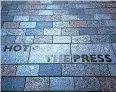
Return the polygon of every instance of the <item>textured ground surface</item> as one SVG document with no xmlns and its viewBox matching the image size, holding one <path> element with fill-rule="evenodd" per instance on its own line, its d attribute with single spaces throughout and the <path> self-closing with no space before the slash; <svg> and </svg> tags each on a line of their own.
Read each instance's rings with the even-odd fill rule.
<svg viewBox="0 0 116 92">
<path fill-rule="evenodd" d="M 116 2 L 104 2 L 70 1 L 25 1 L 13 1 L 8 2 L 2 1 L 1 4 L 2 9 L 1 10 L 1 25 L 2 29 L 1 32 L 2 38 L 1 36 L 2 52 L 2 64 L 1 68 L 2 76 L 2 90 L 23 90 L 27 91 L 38 90 L 68 90 L 91 91 L 116 91 L 116 30 Z"/>
</svg>

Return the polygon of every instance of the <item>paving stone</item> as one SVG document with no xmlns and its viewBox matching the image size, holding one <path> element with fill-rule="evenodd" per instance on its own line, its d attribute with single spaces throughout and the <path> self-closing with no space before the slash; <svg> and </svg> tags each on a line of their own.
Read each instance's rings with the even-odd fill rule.
<svg viewBox="0 0 116 92">
<path fill-rule="evenodd" d="M 69 36 L 53 36 L 53 43 L 71 43 L 71 37 Z"/>
<path fill-rule="evenodd" d="M 34 41 L 34 43 L 52 43 L 52 36 L 35 36 Z"/>
<path fill-rule="evenodd" d="M 80 4 L 76 4 L 76 9 L 78 9 L 89 8 L 88 4 L 84 4 L 82 3 Z"/>
<path fill-rule="evenodd" d="M 7 90 L 8 91 L 17 91 L 15 90 L 19 91 L 23 91 L 24 88 L 25 78 L 21 77 L 2 77 L 1 81 L 2 79 L 1 84 L 1 90 L 3 91 Z"/>
<path fill-rule="evenodd" d="M 72 43 L 91 43 L 90 36 L 88 35 L 84 36 L 72 36 Z"/>
<path fill-rule="evenodd" d="M 2 36 L 1 39 L 1 43 L 2 45 L 6 44 L 10 44 L 14 43 L 15 39 L 15 36 Z"/>
<path fill-rule="evenodd" d="M 16 71 L 17 67 L 17 65 L 1 65 L 1 76 L 15 76 Z"/>
<path fill-rule="evenodd" d="M 116 19 L 116 14 L 113 14 L 112 17 L 112 19 Z"/>
<path fill-rule="evenodd" d="M 79 90 L 83 91 L 87 90 L 85 91 L 92 91 L 90 90 L 95 91 L 99 91 L 100 86 L 99 83 L 98 78 L 92 77 L 74 77 L 75 85 L 75 90 Z"/>
<path fill-rule="evenodd" d="M 14 21 L 29 21 L 29 16 L 14 16 L 13 22 Z"/>
<path fill-rule="evenodd" d="M 110 35 L 110 38 L 112 43 L 116 43 L 116 35 Z"/>
<path fill-rule="evenodd" d="M 1 11 L 1 16 L 5 16 L 8 15 L 8 11 Z"/>
<path fill-rule="evenodd" d="M 62 30 L 62 35 L 79 35 L 79 29 L 77 28 L 62 28 L 61 32 Z"/>
<path fill-rule="evenodd" d="M 34 9 L 46 9 L 46 5 L 31 5 L 31 8 Z"/>
<path fill-rule="evenodd" d="M 25 33 L 25 35 L 30 36 L 43 35 L 44 31 L 43 29 L 27 29 Z"/>
<path fill-rule="evenodd" d="M 6 10 L 15 9 L 17 8 L 17 5 L 3 5 L 2 10 Z"/>
<path fill-rule="evenodd" d="M 8 29 L 1 29 L 1 36 L 6 36 L 8 32 Z"/>
<path fill-rule="evenodd" d="M 93 43 L 110 43 L 111 42 L 110 39 L 109 35 L 91 35 L 91 39 Z"/>
<path fill-rule="evenodd" d="M 30 56 L 29 61 L 29 63 L 66 63 L 64 62 L 69 63 L 70 63 L 70 45 L 68 44 L 33 44 L 31 48 Z"/>
<path fill-rule="evenodd" d="M 106 3 L 106 6 L 109 7 L 116 7 L 116 3 L 114 2 L 115 3 L 110 2 L 112 3 Z"/>
<path fill-rule="evenodd" d="M 27 63 L 28 59 L 29 52 L 30 48 L 30 45 L 28 45 L 24 44 L 27 46 L 21 45 L 20 46 L 23 48 L 19 51 L 15 51 L 12 49 L 10 52 L 10 49 L 6 49 L 6 52 L 5 50 L 4 52 L 5 48 L 6 45 L 2 45 L 1 49 L 2 47 L 1 52 L 2 50 L 1 57 L 2 57 L 1 60 L 2 64 L 18 64 Z M 17 50 L 19 50 L 16 48 L 20 48 L 19 47 L 19 44 L 15 45 L 14 43 L 14 45 L 10 45 L 9 43 L 9 45 L 7 44 L 7 48 L 14 48 Z"/>
<path fill-rule="evenodd" d="M 58 5 L 47 5 L 46 9 L 60 9 L 60 6 Z"/>
<path fill-rule="evenodd" d="M 26 4 L 26 1 L 12 1 L 12 4 Z"/>
<path fill-rule="evenodd" d="M 114 14 L 116 13 L 116 9 L 114 8 L 101 8 L 100 11 L 101 13 Z"/>
<path fill-rule="evenodd" d="M 39 15 L 53 15 L 53 11 L 51 10 L 39 10 Z"/>
<path fill-rule="evenodd" d="M 87 25 L 86 21 L 70 21 L 70 27 L 87 27 Z"/>
<path fill-rule="evenodd" d="M 20 22 L 4 22 L 3 27 L 4 28 L 19 28 Z"/>
<path fill-rule="evenodd" d="M 7 35 L 10 35 L 8 36 L 13 35 L 15 35 L 13 36 L 18 35 L 25 35 L 25 33 L 26 29 L 7 29 L 8 31 L 7 30 Z"/>
<path fill-rule="evenodd" d="M 90 14 L 83 14 L 85 15 L 80 14 L 79 16 L 78 14 L 78 20 L 94 20 L 94 15 Z"/>
<path fill-rule="evenodd" d="M 99 14 L 100 13 L 100 9 L 96 9 L 88 8 L 89 9 L 84 9 L 85 14 Z"/>
<path fill-rule="evenodd" d="M 1 5 L 11 4 L 11 1 L 1 1 Z"/>
<path fill-rule="evenodd" d="M 61 21 L 61 16 L 59 15 L 53 15 L 49 16 L 46 16 L 46 21 Z"/>
<path fill-rule="evenodd" d="M 95 14 L 94 17 L 96 20 L 107 19 L 112 19 L 112 15 L 110 14 Z"/>
<path fill-rule="evenodd" d="M 101 88 L 99 89 L 102 91 L 116 91 L 116 77 L 100 77 L 99 80 Z"/>
<path fill-rule="evenodd" d="M 106 20 L 104 21 L 106 26 L 116 26 L 116 20 Z"/>
<path fill-rule="evenodd" d="M 110 76 L 110 74 L 108 68 L 106 64 L 86 64 L 84 65 L 85 69 L 86 73 L 85 71 L 86 75 L 87 76 Z"/>
<path fill-rule="evenodd" d="M 61 29 L 57 28 L 44 28 L 44 35 L 61 35 Z"/>
<path fill-rule="evenodd" d="M 98 33 L 101 34 L 116 34 L 116 30 L 115 32 L 116 27 L 102 27 L 97 30 L 99 30 Z"/>
<path fill-rule="evenodd" d="M 26 1 L 26 4 L 35 5 L 41 4 L 40 3 L 40 1 Z"/>
<path fill-rule="evenodd" d="M 53 27 L 60 28 L 69 27 L 69 22 L 53 22 Z"/>
<path fill-rule="evenodd" d="M 13 15 L 18 16 L 19 15 L 23 15 L 23 11 L 21 10 L 9 10 L 8 15 Z"/>
<path fill-rule="evenodd" d="M 102 21 L 87 21 L 87 26 L 90 27 L 101 27 L 105 26 L 105 25 L 104 21 L 100 20 Z"/>
<path fill-rule="evenodd" d="M 67 9 L 76 9 L 76 4 L 64 4 L 64 8 Z"/>
<path fill-rule="evenodd" d="M 53 1 L 53 4 L 68 4 L 68 1 Z"/>
<path fill-rule="evenodd" d="M 21 22 L 19 28 L 35 28 L 36 26 L 36 22 Z"/>
<path fill-rule="evenodd" d="M 62 15 L 62 20 L 65 21 L 74 20 L 78 20 L 78 17 L 73 15 Z"/>
<path fill-rule="evenodd" d="M 52 28 L 53 26 L 53 22 L 37 22 L 36 28 Z"/>
<path fill-rule="evenodd" d="M 40 4 L 52 4 L 54 2 L 50 0 L 47 1 L 40 1 Z"/>
<path fill-rule="evenodd" d="M 116 68 L 116 64 L 109 64 L 108 66 L 111 76 L 116 76 L 116 70 L 115 72 Z"/>
<path fill-rule="evenodd" d="M 95 34 L 93 35 L 98 34 L 99 30 L 98 32 L 98 28 L 79 28 L 79 34 L 82 35 L 92 35 Z"/>
<path fill-rule="evenodd" d="M 37 10 L 21 10 L 21 12 L 22 14 L 20 15 L 29 15 L 27 16 L 32 15 L 39 15 L 39 12 L 41 11 Z"/>
<path fill-rule="evenodd" d="M 63 64 L 62 67 L 62 76 L 85 76 L 85 72 L 84 65 L 82 64 Z"/>
<path fill-rule="evenodd" d="M 115 53 L 116 53 L 116 43 L 112 43 L 113 48 Z"/>
<path fill-rule="evenodd" d="M 17 36 L 15 42 L 16 43 L 33 43 L 34 36 Z"/>
<path fill-rule="evenodd" d="M 18 5 L 17 9 L 22 9 L 20 10 L 25 9 L 31 9 L 31 5 L 25 5 L 27 4 L 23 5 Z"/>
<path fill-rule="evenodd" d="M 30 16 L 30 19 L 28 20 L 33 21 L 45 21 L 46 17 L 47 16 Z"/>
<path fill-rule="evenodd" d="M 69 9 L 71 10 L 67 10 L 69 11 L 69 15 L 73 15 L 84 14 L 84 12 L 85 14 L 84 9 Z"/>
<path fill-rule="evenodd" d="M 97 3 L 94 2 L 89 4 L 89 8 L 102 8 L 106 7 L 106 2 L 97 2 L 99 3 L 95 2 Z"/>
<path fill-rule="evenodd" d="M 50 80 L 50 90 L 74 90 L 74 82 L 73 77 L 51 77 Z"/>
<path fill-rule="evenodd" d="M 17 72 L 16 71 L 16 76 L 38 76 L 39 69 L 39 65 L 18 65 Z"/>
<path fill-rule="evenodd" d="M 13 16 L 1 16 L 1 21 L 13 21 Z"/>
<path fill-rule="evenodd" d="M 63 14 L 67 15 L 68 14 L 68 10 L 53 10 L 53 15 L 65 15 Z"/>
<path fill-rule="evenodd" d="M 43 90 L 41 91 L 45 90 L 49 90 L 49 77 L 28 77 L 26 78 L 25 89 L 23 90 L 28 91 L 32 91 Z"/>
<path fill-rule="evenodd" d="M 40 64 L 40 68 L 39 75 L 42 76 L 61 76 L 61 64 Z"/>
</svg>

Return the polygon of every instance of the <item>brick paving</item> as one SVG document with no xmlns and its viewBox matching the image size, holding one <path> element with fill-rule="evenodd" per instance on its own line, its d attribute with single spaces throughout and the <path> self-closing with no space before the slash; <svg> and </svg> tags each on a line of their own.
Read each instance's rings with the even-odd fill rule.
<svg viewBox="0 0 116 92">
<path fill-rule="evenodd" d="M 2 83 L 1 87 L 2 91 L 6 90 L 15 91 L 41 91 L 46 90 L 46 91 L 50 90 L 57 91 L 61 90 L 66 91 L 116 91 L 116 30 L 116 1 L 107 1 L 109 2 L 104 1 L 100 2 L 96 1 L 2 1 L 1 4 L 1 52 L 2 50 L 1 57 L 1 65 Z"/>
</svg>

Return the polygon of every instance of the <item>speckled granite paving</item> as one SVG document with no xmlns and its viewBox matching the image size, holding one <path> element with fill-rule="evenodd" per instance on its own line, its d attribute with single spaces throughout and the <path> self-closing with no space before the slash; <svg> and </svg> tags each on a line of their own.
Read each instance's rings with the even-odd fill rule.
<svg viewBox="0 0 116 92">
<path fill-rule="evenodd" d="M 1 87 L 2 91 L 6 90 L 13 91 L 49 91 L 47 90 L 56 91 L 60 91 L 58 90 L 67 91 L 116 91 L 116 30 L 116 1 L 106 1 L 102 2 L 94 1 L 2 1 L 1 4 L 1 44 L 2 44 L 1 48 L 2 53 L 1 54 L 1 68 L 2 80 Z"/>
</svg>

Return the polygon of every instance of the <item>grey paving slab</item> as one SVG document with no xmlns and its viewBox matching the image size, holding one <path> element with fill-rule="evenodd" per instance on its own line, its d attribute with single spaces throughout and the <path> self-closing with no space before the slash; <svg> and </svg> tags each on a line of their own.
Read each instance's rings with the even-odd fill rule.
<svg viewBox="0 0 116 92">
<path fill-rule="evenodd" d="M 98 78 L 92 77 L 82 77 L 84 78 L 80 77 L 76 77 L 74 78 L 75 84 L 75 90 L 85 91 L 83 90 L 89 91 L 93 90 L 94 91 L 99 91 L 100 86 L 99 83 Z"/>
<path fill-rule="evenodd" d="M 53 15 L 53 11 L 51 10 L 39 10 L 39 15 Z"/>
<path fill-rule="evenodd" d="M 13 16 L 1 16 L 1 21 L 13 21 Z"/>
<path fill-rule="evenodd" d="M 5 16 L 8 15 L 8 11 L 1 11 L 1 16 Z"/>
<path fill-rule="evenodd" d="M 58 5 L 47 5 L 46 9 L 60 9 L 60 6 Z"/>
<path fill-rule="evenodd" d="M 25 9 L 31 9 L 31 5 L 25 5 L 27 4 L 23 5 L 19 5 L 18 4 L 17 9 L 22 9 L 20 10 Z"/>
<path fill-rule="evenodd" d="M 26 1 L 12 1 L 12 4 L 26 4 Z"/>
<path fill-rule="evenodd" d="M 14 16 L 13 22 L 14 21 L 29 21 L 29 16 Z"/>
<path fill-rule="evenodd" d="M 46 9 L 46 5 L 39 5 L 41 4 L 36 5 L 38 3 L 36 3 L 32 5 L 31 3 L 31 8 L 34 9 Z"/>
<path fill-rule="evenodd" d="M 110 63 L 108 66 L 111 76 L 116 76 L 116 70 L 115 72 L 116 68 L 116 64 L 111 65 L 113 64 L 110 65 Z"/>
<path fill-rule="evenodd" d="M 40 4 L 52 4 L 54 2 L 52 1 L 40 1 Z"/>
<path fill-rule="evenodd" d="M 1 57 L 1 63 L 4 64 L 14 64 L 27 63 L 28 59 L 29 52 L 30 48 L 30 45 L 25 45 L 27 44 L 23 45 L 19 44 L 15 45 L 14 43 L 14 45 L 8 44 L 10 45 L 6 44 L 8 45 L 2 45 L 1 50 L 2 51 L 1 55 L 2 59 Z"/>
<path fill-rule="evenodd" d="M 73 15 L 84 14 L 84 9 L 70 9 L 69 11 L 69 15 Z"/>
<path fill-rule="evenodd" d="M 53 10 L 53 14 L 56 15 L 65 15 L 63 14 L 67 15 L 68 14 L 68 10 Z"/>
<path fill-rule="evenodd" d="M 110 39 L 112 43 L 116 43 L 116 35 L 110 35 Z"/>
<path fill-rule="evenodd" d="M 3 5 L 2 10 L 6 10 L 15 9 L 17 8 L 17 5 L 11 5 L 13 4 L 9 5 Z"/>
<path fill-rule="evenodd" d="M 40 76 L 61 76 L 61 64 L 40 64 L 40 68 L 39 73 Z"/>
<path fill-rule="evenodd" d="M 71 43 L 71 37 L 69 36 L 53 36 L 53 43 Z"/>
<path fill-rule="evenodd" d="M 8 32 L 8 29 L 1 29 L 1 36 L 6 36 Z"/>
<path fill-rule="evenodd" d="M 74 82 L 73 77 L 51 77 L 50 80 L 50 90 L 74 90 Z"/>
<path fill-rule="evenodd" d="M 86 73 L 85 71 L 86 75 L 87 76 L 110 76 L 110 71 L 109 73 L 108 66 L 105 64 L 86 64 L 84 65 L 85 69 Z"/>
<path fill-rule="evenodd" d="M 87 8 L 89 9 L 84 9 L 85 14 L 97 14 L 98 13 L 99 15 L 100 11 L 101 10 L 97 9 Z"/>
<path fill-rule="evenodd" d="M 95 14 L 94 16 L 95 20 L 108 19 L 112 19 L 112 15 L 110 14 Z"/>
<path fill-rule="evenodd" d="M 116 53 L 116 43 L 112 43 L 113 48 L 115 53 Z"/>
<path fill-rule="evenodd" d="M 91 35 L 90 38 L 91 36 L 92 43 L 110 43 L 111 42 L 110 37 L 109 35 Z"/>
<path fill-rule="evenodd" d="M 72 36 L 72 43 L 91 43 L 90 36 L 88 35 L 84 36 L 86 35 L 82 36 Z"/>
<path fill-rule="evenodd" d="M 42 35 L 44 34 L 44 30 L 42 29 L 27 29 L 26 28 L 25 35 L 29 36 L 33 36 Z"/>
<path fill-rule="evenodd" d="M 15 39 L 15 36 L 2 36 L 1 39 L 1 43 L 2 45 L 6 44 L 10 44 L 14 43 Z"/>
<path fill-rule="evenodd" d="M 41 90 L 41 91 L 45 90 L 49 90 L 49 77 L 28 77 L 26 78 L 25 89 L 23 90 L 28 91 L 36 91 Z"/>
<path fill-rule="evenodd" d="M 59 28 L 44 28 L 44 35 L 61 35 L 61 29 Z"/>
<path fill-rule="evenodd" d="M 78 9 L 89 8 L 88 4 L 79 3 L 81 4 L 76 4 L 76 9 Z"/>
<path fill-rule="evenodd" d="M 101 8 L 100 11 L 101 13 L 105 13 L 112 14 L 116 13 L 116 12 L 115 8 Z"/>
<path fill-rule="evenodd" d="M 52 28 L 53 26 L 53 22 L 37 22 L 36 28 Z"/>
<path fill-rule="evenodd" d="M 69 27 L 69 22 L 53 22 L 53 27 L 56 28 L 60 28 Z"/>
<path fill-rule="evenodd" d="M 1 65 L 1 76 L 15 76 L 16 74 L 17 65 Z"/>
<path fill-rule="evenodd" d="M 116 26 L 116 20 L 104 20 L 106 26 Z"/>
<path fill-rule="evenodd" d="M 21 22 L 19 28 L 36 28 L 36 22 Z"/>
<path fill-rule="evenodd" d="M 87 27 L 87 25 L 86 21 L 70 21 L 70 27 Z"/>
<path fill-rule="evenodd" d="M 78 16 L 78 20 L 94 20 L 94 15 L 92 14 L 82 14 L 84 15 L 81 14 L 79 15 Z"/>
<path fill-rule="evenodd" d="M 116 78 L 114 77 L 101 77 L 100 76 L 99 81 L 101 87 L 100 90 L 103 91 L 116 91 Z"/>
<path fill-rule="evenodd" d="M 62 15 L 62 20 L 64 21 L 77 20 L 78 20 L 78 16 L 72 15 Z"/>
<path fill-rule="evenodd" d="M 61 15 L 50 15 L 46 16 L 45 22 L 46 21 L 61 21 Z"/>
<path fill-rule="evenodd" d="M 62 28 L 62 35 L 79 35 L 79 29 L 77 28 Z"/>
<path fill-rule="evenodd" d="M 15 42 L 16 43 L 33 43 L 34 37 L 35 36 L 17 36 Z"/>
<path fill-rule="evenodd" d="M 84 65 L 82 64 L 62 64 L 62 76 L 85 76 L 85 72 Z"/>
<path fill-rule="evenodd" d="M 2 86 L 1 84 L 1 90 L 3 91 L 7 90 L 8 91 L 17 91 L 15 90 L 19 91 L 23 91 L 24 89 L 25 78 L 21 77 L 2 77 L 1 81 L 2 79 L 2 84 L 1 82 Z"/>
<path fill-rule="evenodd" d="M 20 22 L 4 22 L 3 27 L 4 28 L 19 28 Z"/>
<path fill-rule="evenodd" d="M 29 16 L 29 21 L 45 21 L 46 17 L 47 16 L 42 15 L 44 16 Z"/>
<path fill-rule="evenodd" d="M 30 56 L 29 61 L 29 63 L 70 63 L 71 62 L 70 59 L 70 45 L 68 44 L 33 44 L 31 48 Z"/>
<path fill-rule="evenodd" d="M 34 41 L 34 43 L 52 43 L 52 36 L 35 36 Z"/>
<path fill-rule="evenodd" d="M 18 65 L 17 69 L 16 76 L 38 76 L 39 69 L 39 65 Z"/>
</svg>

